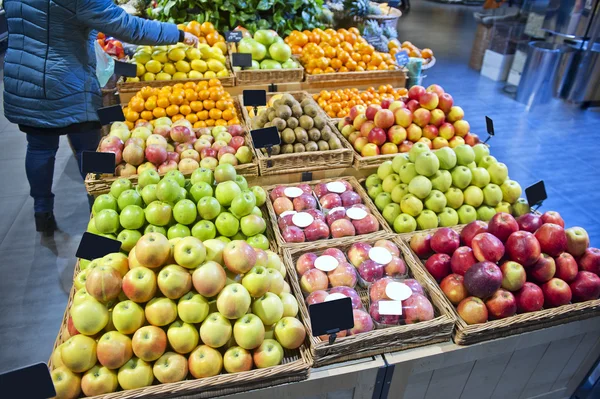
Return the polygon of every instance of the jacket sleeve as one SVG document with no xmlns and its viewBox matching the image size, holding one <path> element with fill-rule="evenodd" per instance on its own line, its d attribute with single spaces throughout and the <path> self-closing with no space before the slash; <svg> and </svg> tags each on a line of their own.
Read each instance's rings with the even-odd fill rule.
<svg viewBox="0 0 600 399">
<path fill-rule="evenodd" d="M 167 23 L 162 23 L 157 21 L 147 20 L 129 15 L 120 7 L 116 5 L 110 0 L 78 0 L 77 4 L 76 17 L 82 24 L 127 42 L 140 45 L 160 45 L 175 44 L 179 41 L 180 35 L 178 28 L 175 24 Z"/>
</svg>

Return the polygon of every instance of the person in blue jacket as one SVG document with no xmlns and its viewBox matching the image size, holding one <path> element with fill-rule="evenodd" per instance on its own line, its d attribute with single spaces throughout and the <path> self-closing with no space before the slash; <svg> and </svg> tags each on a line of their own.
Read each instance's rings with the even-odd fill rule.
<svg viewBox="0 0 600 399">
<path fill-rule="evenodd" d="M 50 234 L 57 228 L 53 212 L 53 199 L 52 186 L 55 158 L 58 148 L 60 135 L 67 135 L 81 170 L 81 152 L 86 151 L 95 151 L 100 139 L 100 124 L 96 111 L 101 105 L 101 93 L 95 69 L 96 61 L 94 45 L 97 30 L 126 42 L 142 45 L 167 45 L 183 42 L 189 45 L 197 45 L 197 37 L 179 30 L 175 24 L 155 22 L 131 16 L 110 0 L 4 0 L 4 6 L 8 23 L 8 48 L 5 55 L 4 76 L 4 112 L 7 120 L 19 125 L 20 130 L 27 134 L 26 172 L 34 202 L 36 230 Z"/>
</svg>

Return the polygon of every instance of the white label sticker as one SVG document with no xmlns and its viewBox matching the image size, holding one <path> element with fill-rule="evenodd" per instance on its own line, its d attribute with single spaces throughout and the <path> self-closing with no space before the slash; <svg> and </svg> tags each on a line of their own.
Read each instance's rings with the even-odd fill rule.
<svg viewBox="0 0 600 399">
<path fill-rule="evenodd" d="M 327 190 L 331 192 L 340 194 L 346 191 L 346 186 L 341 182 L 337 181 L 335 182 L 331 182 L 326 184 L 326 186 Z"/>
<path fill-rule="evenodd" d="M 288 215 L 293 215 L 297 213 L 296 211 L 290 210 L 291 211 L 286 211 L 282 213 L 278 216 L 283 217 L 284 217 Z"/>
<path fill-rule="evenodd" d="M 352 207 L 354 208 L 351 208 L 346 211 L 346 215 L 350 218 L 356 220 L 361 220 L 367 216 L 367 212 L 363 209 L 359 208 Z"/>
<path fill-rule="evenodd" d="M 329 294 L 326 298 L 325 296 L 324 302 L 328 302 L 330 301 L 342 299 L 347 297 L 345 295 L 341 293 L 332 293 L 334 294 Z"/>
<path fill-rule="evenodd" d="M 339 211 L 344 211 L 344 213 L 346 209 L 343 207 L 336 207 L 332 209 L 328 212 L 331 213 Z"/>
<path fill-rule="evenodd" d="M 312 223 L 313 223 L 314 219 L 312 215 L 306 212 L 301 212 L 294 214 L 292 218 L 292 221 L 297 227 L 304 228 L 308 226 Z"/>
<path fill-rule="evenodd" d="M 385 290 L 386 296 L 393 300 L 400 301 L 408 299 L 413 293 L 411 289 L 406 284 L 398 282 L 392 282 L 387 285 Z"/>
<path fill-rule="evenodd" d="M 402 302 L 398 300 L 380 300 L 379 303 L 379 315 L 402 315 Z"/>
<path fill-rule="evenodd" d="M 386 248 L 380 247 L 374 247 L 369 250 L 369 254 L 368 254 L 370 259 L 375 262 L 384 265 L 386 265 L 392 261 L 392 255 Z"/>
<path fill-rule="evenodd" d="M 296 187 L 289 187 L 284 189 L 284 195 L 287 197 L 291 198 L 295 198 L 300 196 L 304 193 L 300 188 Z"/>
<path fill-rule="evenodd" d="M 322 255 L 315 259 L 314 264 L 315 268 L 316 268 L 325 272 L 328 272 L 333 270 L 336 269 L 339 264 L 338 260 L 332 256 L 328 255 Z"/>
</svg>

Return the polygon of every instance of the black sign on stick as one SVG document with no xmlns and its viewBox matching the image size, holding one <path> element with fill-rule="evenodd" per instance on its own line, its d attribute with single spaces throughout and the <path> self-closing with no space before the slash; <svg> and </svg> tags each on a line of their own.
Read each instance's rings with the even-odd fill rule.
<svg viewBox="0 0 600 399">
<path fill-rule="evenodd" d="M 76 253 L 76 257 L 91 260 L 100 258 L 108 254 L 120 251 L 121 245 L 120 241 L 112 239 L 91 233 L 85 232 L 83 235 Z"/>
<path fill-rule="evenodd" d="M 100 108 L 97 111 L 100 121 L 102 125 L 107 125 L 113 122 L 120 121 L 122 122 L 125 121 L 125 118 L 121 105 L 116 105 Z"/>
<path fill-rule="evenodd" d="M 229 42 L 236 43 L 240 41 L 243 37 L 242 31 L 237 30 L 233 30 L 225 33 L 226 41 Z"/>
<path fill-rule="evenodd" d="M 105 173 L 114 174 L 115 170 L 115 159 L 116 155 L 111 152 L 105 152 L 83 151 L 82 154 L 82 162 L 81 169 L 84 174 L 91 173 L 97 173 L 101 174 Z"/>
<path fill-rule="evenodd" d="M 272 146 L 281 144 L 281 139 L 278 132 L 277 127 L 271 127 L 253 130 L 250 133 L 255 146 L 255 148 L 267 148 L 268 153 Z"/>
<path fill-rule="evenodd" d="M 489 136 L 488 137 L 484 142 L 484 144 L 492 138 L 495 134 L 493 120 L 487 116 L 486 117 L 485 115 L 487 132 Z"/>
<path fill-rule="evenodd" d="M 117 61 L 115 61 L 114 70 L 114 74 L 121 76 L 130 77 L 136 77 L 137 75 L 137 65 L 134 63 L 129 63 Z"/>
<path fill-rule="evenodd" d="M 42 399 L 55 397 L 56 393 L 51 377 L 50 371 L 48 367 L 44 362 L 35 364 L 0 374 L 0 386 L 4 397 L 16 397 Z"/>
<path fill-rule="evenodd" d="M 266 90 L 243 90 L 243 98 L 244 106 L 249 106 L 254 107 L 265 106 L 267 103 L 266 94 Z"/>
<path fill-rule="evenodd" d="M 540 207 L 545 199 L 547 199 L 547 193 L 545 187 L 544 181 L 542 180 L 526 188 L 525 192 L 529 206 L 536 209 Z"/>
<path fill-rule="evenodd" d="M 309 313 L 311 321 L 312 331 L 313 336 L 329 335 L 329 343 L 331 344 L 335 341 L 336 335 L 339 331 L 350 329 L 354 327 L 353 311 L 352 306 L 352 300 L 348 297 L 338 299 L 316 304 L 309 305 Z"/>
<path fill-rule="evenodd" d="M 252 65 L 252 58 L 251 54 L 239 53 L 232 53 L 232 66 L 237 67 L 251 67 Z"/>
</svg>

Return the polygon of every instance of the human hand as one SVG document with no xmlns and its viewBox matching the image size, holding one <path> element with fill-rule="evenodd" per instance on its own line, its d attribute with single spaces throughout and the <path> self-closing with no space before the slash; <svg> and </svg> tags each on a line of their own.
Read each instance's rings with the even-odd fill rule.
<svg viewBox="0 0 600 399">
<path fill-rule="evenodd" d="M 184 39 L 184 44 L 191 46 L 197 46 L 198 42 L 198 38 L 194 35 L 188 32 L 185 32 Z"/>
</svg>

